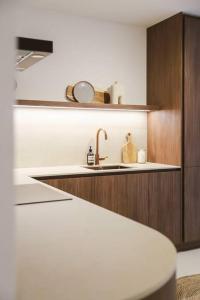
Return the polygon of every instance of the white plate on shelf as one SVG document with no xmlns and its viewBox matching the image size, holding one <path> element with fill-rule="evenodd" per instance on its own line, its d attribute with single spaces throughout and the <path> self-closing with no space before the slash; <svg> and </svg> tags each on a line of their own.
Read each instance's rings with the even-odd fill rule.
<svg viewBox="0 0 200 300">
<path fill-rule="evenodd" d="M 81 81 L 77 83 L 76 83 L 73 88 L 73 96 L 75 100 L 81 103 L 88 103 L 93 101 L 95 96 L 95 90 L 93 86 L 93 85 L 86 81 Z"/>
</svg>

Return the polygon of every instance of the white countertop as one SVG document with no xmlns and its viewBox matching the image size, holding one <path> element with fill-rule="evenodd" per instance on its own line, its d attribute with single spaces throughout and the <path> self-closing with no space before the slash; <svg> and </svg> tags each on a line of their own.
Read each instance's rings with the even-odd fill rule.
<svg viewBox="0 0 200 300">
<path fill-rule="evenodd" d="M 175 271 L 176 261 L 176 250 L 170 241 L 158 232 L 140 224 L 73 196 L 73 200 L 45 203 L 41 203 L 16 206 L 17 238 L 17 300 L 24 300 L 105 300 L 140 299 L 152 293 L 165 284 Z M 58 192 L 63 198 L 63 194 L 69 195 L 30 178 L 32 176 L 44 176 L 66 174 L 75 174 L 86 171 L 77 166 L 61 167 L 21 169 L 15 170 L 15 182 L 17 186 L 28 184 L 42 185 L 46 187 L 48 194 L 50 188 Z M 86 170 L 93 173 L 94 171 Z"/>
<path fill-rule="evenodd" d="M 104 174 L 112 173 L 135 172 L 141 171 L 160 170 L 164 170 L 168 169 L 171 170 L 176 169 L 180 169 L 180 166 L 169 165 L 165 164 L 149 163 L 150 162 L 143 164 L 133 163 L 135 164 L 122 164 L 122 163 L 119 165 L 131 167 L 130 168 L 114 170 L 94 170 L 88 169 L 83 166 L 77 165 L 60 166 L 48 167 L 22 168 L 19 168 L 15 169 L 14 174 L 14 180 L 15 184 L 19 184 L 34 183 L 35 181 L 29 177 L 55 176 L 64 175 L 72 175 L 95 174 L 99 174 L 106 173 Z"/>
</svg>

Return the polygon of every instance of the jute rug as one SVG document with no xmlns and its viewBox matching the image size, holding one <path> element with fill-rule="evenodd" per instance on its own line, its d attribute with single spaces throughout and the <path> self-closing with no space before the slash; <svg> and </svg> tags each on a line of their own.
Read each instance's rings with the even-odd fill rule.
<svg viewBox="0 0 200 300">
<path fill-rule="evenodd" d="M 200 274 L 196 275 L 182 277 L 177 279 L 177 300 L 200 300 Z"/>
</svg>

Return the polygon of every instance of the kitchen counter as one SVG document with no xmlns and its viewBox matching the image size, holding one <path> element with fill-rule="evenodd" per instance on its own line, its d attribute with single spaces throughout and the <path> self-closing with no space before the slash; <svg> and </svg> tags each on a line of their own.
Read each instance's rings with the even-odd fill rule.
<svg viewBox="0 0 200 300">
<path fill-rule="evenodd" d="M 50 188 L 66 199 L 73 198 L 66 201 L 36 203 L 16 206 L 17 238 L 17 300 L 23 300 L 95 300 L 104 300 L 141 299 L 151 294 L 166 284 L 175 271 L 176 261 L 176 250 L 168 239 L 156 231 L 145 226 L 83 200 L 63 192 L 32 179 L 31 176 L 44 176 L 66 174 L 78 174 L 75 172 L 83 172 L 91 173 L 95 171 L 74 167 L 30 168 L 15 170 L 15 184 L 19 187 L 32 185 L 31 193 L 34 193 L 34 185 L 41 185 L 46 188 L 48 194 Z"/>
<path fill-rule="evenodd" d="M 147 162 L 149 163 L 141 164 L 136 163 L 132 164 L 119 164 L 123 166 L 128 166 L 129 168 L 113 170 L 96 170 L 86 169 L 87 166 L 73 165 L 64 166 L 46 167 L 25 168 L 21 168 L 15 169 L 14 174 L 14 180 L 15 184 L 19 184 L 34 183 L 34 179 L 29 177 L 34 177 L 34 178 L 38 177 L 53 176 L 58 176 L 67 175 L 65 176 L 74 175 L 83 175 L 106 174 L 113 173 L 111 174 L 119 173 L 138 172 L 149 171 L 176 170 L 180 169 L 180 166 L 176 166 L 164 164 L 151 163 Z"/>
</svg>

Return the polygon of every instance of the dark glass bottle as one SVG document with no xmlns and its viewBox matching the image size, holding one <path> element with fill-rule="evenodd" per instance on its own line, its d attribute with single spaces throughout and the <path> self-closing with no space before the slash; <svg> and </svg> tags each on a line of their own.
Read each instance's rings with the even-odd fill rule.
<svg viewBox="0 0 200 300">
<path fill-rule="evenodd" d="M 89 151 L 87 155 L 87 164 L 90 165 L 94 165 L 95 161 L 95 156 L 92 149 L 92 146 L 90 146 L 89 149 Z"/>
</svg>

